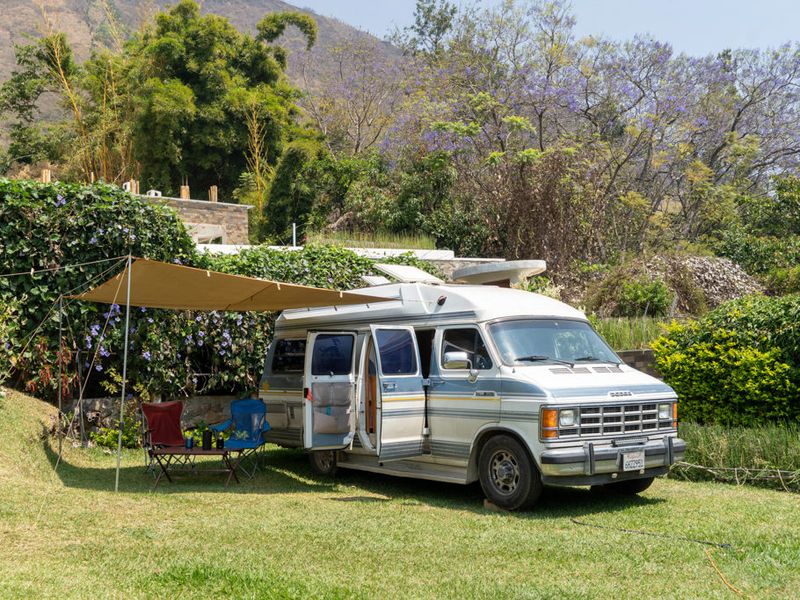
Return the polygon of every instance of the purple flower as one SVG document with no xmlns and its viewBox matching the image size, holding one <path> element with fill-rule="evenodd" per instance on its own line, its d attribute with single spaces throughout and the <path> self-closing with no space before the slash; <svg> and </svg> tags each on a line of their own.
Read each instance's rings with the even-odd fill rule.
<svg viewBox="0 0 800 600">
<path fill-rule="evenodd" d="M 100 356 L 105 357 L 106 357 L 110 356 L 110 352 L 103 346 L 102 345 L 99 349 L 99 352 Z"/>
<path fill-rule="evenodd" d="M 200 321 L 201 323 L 202 317 L 199 315 L 198 315 L 195 317 L 195 321 L 199 323 Z"/>
<path fill-rule="evenodd" d="M 154 323 L 154 319 L 152 317 L 148 317 L 147 320 L 147 322 L 151 324 Z"/>
<path fill-rule="evenodd" d="M 147 309 L 145 308 L 147 307 L 140 307 L 140 312 L 145 313 Z"/>
<path fill-rule="evenodd" d="M 100 326 L 99 324 L 95 324 L 90 327 L 90 333 L 92 337 L 97 337 L 97 336 L 100 332 Z"/>
<path fill-rule="evenodd" d="M 97 364 L 96 366 L 95 364 L 95 370 L 98 372 L 102 372 L 103 368 L 101 364 Z"/>
<path fill-rule="evenodd" d="M 145 360 L 150 361 L 151 359 L 151 353 L 148 351 L 144 351 L 146 352 L 143 352 L 142 356 Z"/>
<path fill-rule="evenodd" d="M 89 241 L 89 244 L 96 245 L 97 243 L 97 238 L 93 236 Z"/>
<path fill-rule="evenodd" d="M 60 194 L 58 194 L 56 198 L 55 206 L 58 207 L 62 206 L 66 203 L 66 199 Z"/>
</svg>

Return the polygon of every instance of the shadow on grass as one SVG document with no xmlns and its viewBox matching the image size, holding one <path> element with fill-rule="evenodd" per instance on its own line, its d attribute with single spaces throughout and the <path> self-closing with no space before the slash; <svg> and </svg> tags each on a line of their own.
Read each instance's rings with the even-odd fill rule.
<svg viewBox="0 0 800 600">
<path fill-rule="evenodd" d="M 247 493 L 270 494 L 312 492 L 332 492 L 337 484 L 333 481 L 312 480 L 310 468 L 306 468 L 307 474 L 298 468 L 296 475 L 292 466 L 308 465 L 301 452 L 276 448 L 265 453 L 267 459 L 262 462 L 261 469 L 251 480 L 237 471 L 241 483 L 237 484 L 233 479 L 227 489 L 224 484 L 228 476 L 226 472 L 207 471 L 221 467 L 220 460 L 206 459 L 198 462 L 198 472 L 170 470 L 173 483 L 162 477 L 157 488 L 153 489 L 155 476 L 145 469 L 143 460 L 139 466 L 125 466 L 120 469 L 120 491 L 127 492 L 169 494 L 198 493 Z M 102 491 L 114 491 L 116 467 L 114 458 L 109 456 L 108 465 L 100 467 L 74 465 L 63 456 L 55 473 L 66 487 Z M 49 439 L 45 438 L 42 443 L 44 453 L 54 470 L 58 459 L 58 453 L 52 446 Z"/>
<path fill-rule="evenodd" d="M 270 494 L 315 492 L 324 494 L 324 499 L 329 501 L 367 504 L 398 503 L 405 506 L 427 506 L 487 514 L 492 514 L 483 506 L 484 496 L 478 483 L 466 486 L 343 469 L 339 469 L 336 480 L 313 474 L 305 453 L 301 450 L 270 447 L 264 454 L 261 469 L 252 479 L 241 478 L 242 484 L 231 483 L 227 489 L 223 486 L 227 474 L 219 473 L 175 474 L 173 484 L 163 478 L 155 492 L 161 494 L 210 493 L 227 493 Z M 661 498 L 650 496 L 621 496 L 593 493 L 587 488 L 546 487 L 539 501 L 531 512 L 505 513 L 511 518 L 538 519 L 561 517 L 576 517 L 622 510 L 635 506 L 655 506 L 665 501 Z M 57 474 L 65 486 L 78 488 L 108 491 L 113 490 L 115 473 L 114 457 L 109 457 L 109 467 L 85 467 L 74 465 L 62 458 Z M 120 489 L 125 492 L 151 492 L 155 478 L 141 466 L 126 466 L 120 470 Z M 57 455 L 46 438 L 42 446 L 52 466 L 56 463 Z M 353 495 L 341 495 L 349 489 L 353 488 Z M 214 462 L 209 461 L 201 466 L 212 467 Z"/>
</svg>

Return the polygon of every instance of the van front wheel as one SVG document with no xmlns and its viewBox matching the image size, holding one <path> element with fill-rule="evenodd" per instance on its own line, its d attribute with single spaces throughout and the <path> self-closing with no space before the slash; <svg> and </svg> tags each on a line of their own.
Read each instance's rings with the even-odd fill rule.
<svg viewBox="0 0 800 600">
<path fill-rule="evenodd" d="M 336 451 L 312 451 L 309 455 L 310 465 L 315 474 L 331 477 L 335 476 L 337 469 Z"/>
<path fill-rule="evenodd" d="M 531 507 L 538 499 L 542 491 L 542 485 L 538 470 L 521 443 L 509 435 L 498 435 L 491 438 L 482 448 L 479 458 L 479 472 L 482 489 L 490 502 L 505 510 L 517 510 Z"/>
</svg>

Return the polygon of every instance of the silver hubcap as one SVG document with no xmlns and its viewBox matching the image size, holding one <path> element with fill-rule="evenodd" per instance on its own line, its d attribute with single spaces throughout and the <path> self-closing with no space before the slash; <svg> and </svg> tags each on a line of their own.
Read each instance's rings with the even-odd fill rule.
<svg viewBox="0 0 800 600">
<path fill-rule="evenodd" d="M 492 455 L 489 465 L 491 480 L 494 486 L 501 494 L 508 495 L 512 494 L 519 483 L 520 475 L 520 470 L 518 462 L 515 456 L 511 453 L 505 450 L 499 450 Z"/>
</svg>

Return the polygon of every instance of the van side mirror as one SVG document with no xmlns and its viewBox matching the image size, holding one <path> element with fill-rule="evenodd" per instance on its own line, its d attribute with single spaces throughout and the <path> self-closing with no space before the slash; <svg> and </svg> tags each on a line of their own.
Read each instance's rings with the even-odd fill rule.
<svg viewBox="0 0 800 600">
<path fill-rule="evenodd" d="M 444 356 L 443 365 L 445 369 L 471 369 L 472 365 L 467 353 L 462 351 L 451 351 L 449 352 L 445 352 Z"/>
</svg>

